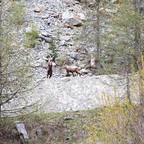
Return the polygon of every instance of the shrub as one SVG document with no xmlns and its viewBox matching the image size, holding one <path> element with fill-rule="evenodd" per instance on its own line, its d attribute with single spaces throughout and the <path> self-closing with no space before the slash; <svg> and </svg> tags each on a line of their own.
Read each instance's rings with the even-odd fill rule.
<svg viewBox="0 0 144 144">
<path fill-rule="evenodd" d="M 56 57 L 57 59 L 58 54 L 58 50 L 56 48 L 55 41 L 53 40 L 52 39 L 49 49 L 50 50 L 53 52 L 49 55 L 54 58 L 54 62 Z"/>
<path fill-rule="evenodd" d="M 29 30 L 26 34 L 27 41 L 26 42 L 26 47 L 30 47 L 31 48 L 35 47 L 38 43 L 37 39 L 39 38 L 39 35 L 35 25 L 33 24 L 31 24 L 31 25 L 30 29 L 31 27 L 30 32 Z"/>
<path fill-rule="evenodd" d="M 131 96 L 133 96 L 132 103 L 130 103 L 128 99 L 124 95 L 124 101 L 121 101 L 118 97 L 118 95 L 115 90 L 115 96 L 112 100 L 109 95 L 106 99 L 106 94 L 103 94 L 102 99 L 103 97 L 103 102 L 107 105 L 101 109 L 100 108 L 99 115 L 93 119 L 90 119 L 90 123 L 88 127 L 88 128 L 90 132 L 90 142 L 88 143 L 93 143 L 100 142 L 108 144 L 110 143 L 117 144 L 128 144 L 135 143 L 140 144 L 144 143 L 144 121 L 143 123 L 144 115 L 144 65 L 143 56 L 141 57 L 142 65 L 137 73 L 135 73 L 133 68 L 133 74 L 131 78 L 130 77 L 131 87 Z"/>
</svg>

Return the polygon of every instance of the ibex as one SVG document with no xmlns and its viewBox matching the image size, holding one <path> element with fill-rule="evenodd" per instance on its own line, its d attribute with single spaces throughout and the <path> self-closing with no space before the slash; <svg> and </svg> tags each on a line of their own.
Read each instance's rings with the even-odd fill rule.
<svg viewBox="0 0 144 144">
<path fill-rule="evenodd" d="M 52 64 L 53 58 L 50 58 L 48 62 L 47 74 L 47 78 L 51 78 L 52 74 Z"/>
<path fill-rule="evenodd" d="M 66 65 L 62 68 L 65 68 L 67 72 L 67 75 L 66 76 L 70 75 L 69 74 L 70 71 L 73 75 L 74 76 L 73 72 L 74 73 L 75 72 L 81 76 L 81 74 L 78 70 L 78 67 L 76 66 L 70 66 Z"/>
</svg>

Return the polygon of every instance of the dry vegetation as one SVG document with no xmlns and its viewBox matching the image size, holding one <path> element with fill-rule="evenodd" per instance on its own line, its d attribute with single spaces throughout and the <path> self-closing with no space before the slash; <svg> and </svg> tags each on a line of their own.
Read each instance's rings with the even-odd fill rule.
<svg viewBox="0 0 144 144">
<path fill-rule="evenodd" d="M 15 128 L 14 121 L 18 120 L 24 123 L 29 136 L 29 143 L 32 144 L 43 144 L 41 143 L 48 144 L 65 144 L 63 143 L 70 144 L 86 144 L 88 141 L 89 136 L 88 132 L 87 125 L 89 125 L 89 118 L 93 119 L 93 117 L 97 116 L 98 109 L 95 110 L 85 111 L 72 112 L 56 113 L 43 114 L 35 115 L 30 115 L 14 118 L 3 118 L 2 121 L 2 125 L 0 131 L 0 140 L 1 142 L 5 142 L 8 144 L 20 144 L 20 140 L 18 134 L 13 134 L 13 132 Z M 36 135 L 36 129 L 41 128 L 43 133 L 41 137 Z M 72 120 L 64 120 L 64 117 L 68 116 L 71 115 L 75 118 Z"/>
</svg>

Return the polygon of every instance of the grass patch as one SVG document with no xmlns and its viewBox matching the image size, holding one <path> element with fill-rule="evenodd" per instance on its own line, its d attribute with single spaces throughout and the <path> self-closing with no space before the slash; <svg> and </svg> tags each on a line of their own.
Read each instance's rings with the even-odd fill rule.
<svg viewBox="0 0 144 144">
<path fill-rule="evenodd" d="M 47 144 L 65 144 L 63 143 L 70 144 L 87 144 L 87 140 L 89 137 L 88 130 L 85 126 L 89 124 L 89 117 L 92 118 L 97 115 L 98 109 L 94 110 L 83 111 L 73 112 L 54 113 L 42 114 L 29 115 L 13 118 L 2 118 L 2 123 L 3 125 L 0 130 L 0 140 L 1 142 L 5 142 L 13 144 L 15 143 L 16 144 L 20 143 L 20 138 L 19 140 L 18 136 L 12 135 L 13 128 L 14 129 L 15 129 L 14 125 L 14 121 L 20 121 L 24 123 L 29 136 L 29 143 L 33 143 L 40 144 L 44 143 Z M 39 128 L 43 129 L 42 130 L 43 134 L 42 136 L 37 136 L 35 131 Z M 64 120 L 64 116 L 72 115 L 74 118 L 74 120 Z"/>
<path fill-rule="evenodd" d="M 134 120 L 128 118 L 130 115 L 134 116 L 134 114 L 138 113 L 140 107 L 136 105 L 131 105 L 133 106 L 128 108 L 124 103 L 120 105 L 115 105 L 108 107 L 98 108 L 94 110 L 81 111 L 75 112 L 52 113 L 42 114 L 37 114 L 22 116 L 14 118 L 2 118 L 2 125 L 0 129 L 0 142 L 6 142 L 12 144 L 19 144 L 20 140 L 17 134 L 12 136 L 12 132 L 15 128 L 14 125 L 14 121 L 20 121 L 24 123 L 29 137 L 29 143 L 32 144 L 59 144 L 90 144 L 90 143 L 94 144 L 99 142 L 106 144 L 114 143 L 122 144 L 122 143 L 126 144 L 132 141 L 132 138 L 136 138 L 134 134 L 136 130 L 131 127 L 136 124 Z M 36 136 L 36 129 L 41 128 L 43 133 L 42 136 Z M 64 117 L 71 115 L 75 118 L 72 120 L 64 120 Z M 131 107 L 133 111 L 135 108 L 135 113 L 127 113 Z M 141 120 L 137 121 L 141 123 Z M 137 120 L 136 116 L 135 120 Z M 140 130 L 140 134 L 142 134 Z"/>
</svg>

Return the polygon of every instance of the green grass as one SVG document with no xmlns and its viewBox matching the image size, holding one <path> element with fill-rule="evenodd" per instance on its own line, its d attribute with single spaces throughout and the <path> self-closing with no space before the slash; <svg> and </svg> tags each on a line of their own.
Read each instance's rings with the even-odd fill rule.
<svg viewBox="0 0 144 144">
<path fill-rule="evenodd" d="M 93 117 L 97 115 L 98 109 L 94 110 L 83 111 L 73 112 L 53 113 L 41 114 L 37 114 L 29 115 L 13 118 L 2 118 L 3 127 L 0 129 L 1 133 L 0 132 L 0 137 L 6 140 L 7 143 L 16 144 L 20 142 L 19 138 L 11 135 L 9 139 L 9 135 L 14 128 L 15 128 L 13 123 L 17 120 L 22 122 L 24 123 L 29 136 L 29 143 L 44 144 L 42 143 L 49 144 L 86 144 L 88 140 L 89 136 L 88 130 L 86 126 L 89 125 L 89 116 L 92 120 Z M 36 129 L 39 128 L 40 126 L 43 132 L 43 135 L 39 137 L 36 134 Z M 65 121 L 63 117 L 70 115 L 74 116 L 74 120 L 69 120 Z"/>
</svg>

